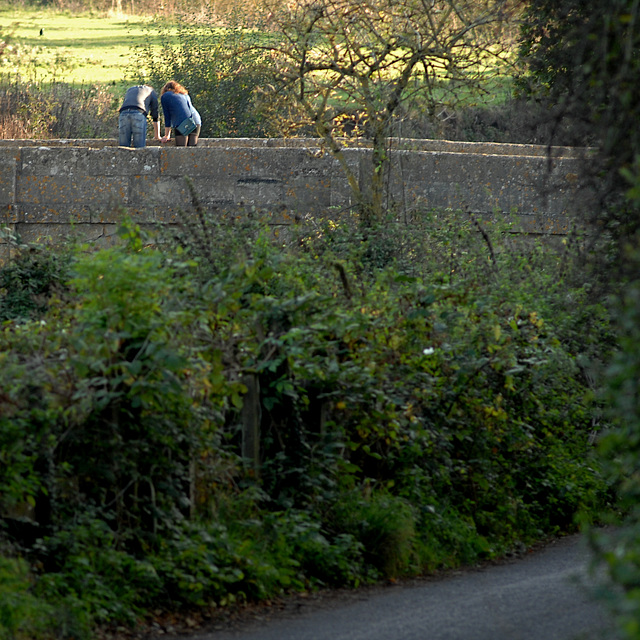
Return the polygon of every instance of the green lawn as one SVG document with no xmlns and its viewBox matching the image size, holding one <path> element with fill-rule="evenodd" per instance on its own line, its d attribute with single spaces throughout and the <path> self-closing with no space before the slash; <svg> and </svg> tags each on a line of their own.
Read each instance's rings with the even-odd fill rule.
<svg viewBox="0 0 640 640">
<path fill-rule="evenodd" d="M 58 80 L 76 84 L 92 84 L 103 83 L 119 85 L 127 82 L 128 67 L 132 46 L 144 42 L 149 18 L 135 16 L 123 18 L 87 14 L 77 15 L 46 10 L 0 8 L 0 26 L 2 37 L 8 45 L 0 60 L 0 73 L 18 73 L 30 79 L 42 81 Z"/>
</svg>

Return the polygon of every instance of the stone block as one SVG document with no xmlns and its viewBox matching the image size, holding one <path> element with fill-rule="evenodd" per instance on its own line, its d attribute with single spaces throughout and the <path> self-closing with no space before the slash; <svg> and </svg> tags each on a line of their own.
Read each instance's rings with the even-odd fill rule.
<svg viewBox="0 0 640 640">
<path fill-rule="evenodd" d="M 215 149 L 203 147 L 187 147 L 181 148 L 169 146 L 164 146 L 159 157 L 160 174 L 170 176 L 188 176 L 192 178 L 199 176 L 216 176 L 224 173 L 223 164 L 225 154 L 223 149 Z"/>
<path fill-rule="evenodd" d="M 49 204 L 33 204 L 29 203 L 20 206 L 20 224 L 58 224 L 69 225 L 75 223 L 86 223 L 90 222 L 91 216 L 91 208 L 73 203 L 69 203 L 61 207 L 59 203 L 53 205 Z"/>
<path fill-rule="evenodd" d="M 295 157 L 288 175 L 284 180 L 284 186 L 283 200 L 287 208 L 300 211 L 310 210 L 315 211 L 326 208 L 331 206 L 331 196 L 334 179 L 334 172 L 330 158 L 325 156 L 313 156 L 307 153 Z"/>
<path fill-rule="evenodd" d="M 570 233 L 572 226 L 572 221 L 568 216 L 564 215 L 551 216 L 545 215 L 516 215 L 514 218 L 514 230 L 527 234 L 536 235 L 558 235 L 563 236 Z"/>
<path fill-rule="evenodd" d="M 181 148 L 168 146 L 163 148 L 160 158 L 160 175 L 181 177 L 186 176 L 193 178 L 204 176 L 217 180 L 237 175 L 250 174 L 255 164 L 254 149 L 241 147 L 236 149 L 197 147 L 189 147 Z"/>
<path fill-rule="evenodd" d="M 79 168 L 84 174 L 86 169 L 86 161 L 78 163 L 79 158 L 85 159 L 86 155 L 94 150 L 75 148 L 62 148 L 43 145 L 44 146 L 22 148 L 20 175 L 25 176 L 49 176 L 62 177 L 75 175 Z"/>
<path fill-rule="evenodd" d="M 237 202 L 236 187 L 236 181 L 232 178 L 221 179 L 213 175 L 211 176 L 197 176 L 192 179 L 193 185 L 197 199 L 201 202 L 217 205 L 224 203 L 234 206 Z M 191 206 L 191 194 L 187 189 L 186 194 L 186 206 Z M 186 187 L 186 183 L 182 177 L 182 184 Z"/>
<path fill-rule="evenodd" d="M 160 155 L 162 150 L 158 148 L 133 149 L 122 147 L 83 148 L 73 147 L 63 148 L 59 147 L 40 146 L 22 150 L 21 165 L 21 175 L 74 177 L 79 176 L 112 176 L 153 175 L 159 172 Z"/>
<path fill-rule="evenodd" d="M 78 219 L 85 220 L 87 212 L 100 210 L 116 201 L 121 202 L 127 202 L 128 178 L 123 177 L 80 174 L 74 176 L 34 175 L 28 175 L 19 175 L 16 184 L 16 202 L 20 207 L 25 209 L 29 207 L 33 210 L 37 204 L 42 207 L 45 216 L 51 217 L 54 210 L 58 215 L 71 219 Z"/>
<path fill-rule="evenodd" d="M 79 224 L 75 225 L 67 224 L 23 223 L 15 226 L 18 233 L 24 243 L 62 244 L 73 239 L 93 245 L 97 245 L 101 243 L 110 243 L 116 239 L 117 225 L 87 224 Z"/>
<path fill-rule="evenodd" d="M 101 208 L 91 211 L 90 218 L 90 222 L 96 224 L 117 224 L 125 215 L 131 218 L 134 223 L 139 224 L 155 223 L 155 215 L 152 208 L 131 206 L 117 200 L 113 200 L 110 204 Z"/>
<path fill-rule="evenodd" d="M 136 175 L 153 176 L 159 175 L 162 150 L 158 147 L 148 147 L 137 149 L 117 147 L 104 147 L 100 149 L 91 149 L 86 157 L 87 165 L 87 172 L 91 175 L 120 176 L 128 177 Z"/>
<path fill-rule="evenodd" d="M 0 148 L 0 206 L 9 205 L 14 203 L 16 173 L 21 153 L 20 149 L 14 148 Z"/>
<path fill-rule="evenodd" d="M 235 201 L 242 206 L 255 206 L 259 207 L 272 206 L 277 207 L 282 205 L 284 201 L 284 184 L 282 180 L 275 178 L 245 177 L 236 179 L 235 188 Z"/>
<path fill-rule="evenodd" d="M 129 197 L 126 205 L 139 209 L 148 208 L 169 207 L 186 206 L 190 202 L 190 198 L 187 186 L 183 177 L 167 175 L 163 174 L 159 176 L 142 176 L 138 175 L 129 177 L 128 189 Z"/>
</svg>

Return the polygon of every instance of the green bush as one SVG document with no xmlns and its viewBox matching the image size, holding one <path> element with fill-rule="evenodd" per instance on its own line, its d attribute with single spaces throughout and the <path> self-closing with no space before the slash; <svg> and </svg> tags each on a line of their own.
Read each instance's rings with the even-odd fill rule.
<svg viewBox="0 0 640 640">
<path fill-rule="evenodd" d="M 324 585 L 354 585 L 497 556 L 510 547 L 573 528 L 579 511 L 595 514 L 608 489 L 589 450 L 603 408 L 587 373 L 608 356 L 611 340 L 606 307 L 592 299 L 566 248 L 519 245 L 504 232 L 508 220 L 477 234 L 474 220 L 431 214 L 411 224 L 364 229 L 345 218 L 290 229 L 280 238 L 256 212 L 224 225 L 210 222 L 196 201 L 196 216 L 182 228 L 150 239 L 128 222 L 121 228 L 122 243 L 110 249 L 74 254 L 62 283 L 65 294 L 51 301 L 38 320 L 7 324 L 0 334 L 0 513 L 6 553 L 30 557 L 35 595 L 58 610 L 57 635 L 102 624 L 134 625 L 150 611 L 226 605 Z M 241 460 L 244 376 L 254 375 L 260 390 L 260 463 Z"/>
<path fill-rule="evenodd" d="M 33 595 L 31 591 L 32 586 L 29 573 L 29 566 L 24 560 L 0 557 L 0 640 L 21 640 L 45 638 L 48 621 L 53 613 L 53 607 L 49 604 Z"/>
<path fill-rule="evenodd" d="M 334 505 L 330 520 L 330 526 L 343 533 L 348 533 L 361 543 L 365 561 L 376 569 L 381 578 L 395 578 L 402 574 L 410 573 L 415 567 L 416 523 L 412 508 L 409 503 L 401 498 L 386 493 L 374 492 L 369 495 L 346 494 Z"/>
<path fill-rule="evenodd" d="M 254 46 L 260 44 L 258 33 L 251 29 L 219 26 L 219 16 L 202 11 L 194 20 L 193 15 L 182 15 L 169 25 L 163 18 L 156 18 L 149 26 L 149 38 L 147 44 L 134 51 L 134 63 L 131 69 L 132 78 L 144 74 L 140 79 L 159 90 L 168 80 L 174 79 L 187 88 L 194 104 L 202 117 L 201 136 L 206 137 L 262 137 L 266 134 L 265 124 L 254 109 L 255 91 L 266 81 L 265 64 L 262 56 Z"/>
<path fill-rule="evenodd" d="M 363 546 L 356 536 L 343 530 L 331 533 L 316 519 L 316 515 L 301 511 L 275 514 L 279 521 L 279 528 L 283 535 L 287 551 L 300 567 L 299 578 L 304 586 L 356 586 L 368 580 L 369 577 L 363 556 Z"/>
<path fill-rule="evenodd" d="M 602 590 L 616 616 L 623 637 L 636 640 L 640 637 L 640 479 L 638 473 L 638 462 L 640 454 L 640 352 L 638 348 L 640 337 L 640 285 L 637 281 L 628 285 L 620 301 L 620 309 L 617 317 L 620 329 L 620 348 L 608 370 L 606 391 L 613 427 L 600 442 L 599 450 L 611 488 L 615 512 L 607 520 L 616 527 L 604 531 L 592 530 L 591 539 L 595 549 L 597 561 L 606 567 L 606 576 L 602 583 Z M 631 259 L 638 260 L 635 254 Z"/>
<path fill-rule="evenodd" d="M 64 288 L 68 275 L 71 252 L 66 250 L 54 250 L 50 247 L 21 245 L 19 239 L 1 231 L 0 236 L 6 236 L 16 255 L 9 263 L 0 266 L 0 323 L 11 320 L 19 321 L 40 319 L 46 311 L 49 300 L 60 289 Z"/>
<path fill-rule="evenodd" d="M 143 607 L 151 605 L 162 586 L 156 570 L 148 560 L 137 558 L 120 548 L 117 535 L 105 520 L 91 518 L 90 514 L 82 514 L 76 521 L 67 523 L 50 536 L 46 536 L 37 542 L 35 549 L 46 570 L 37 583 L 37 591 L 46 601 L 58 603 L 62 608 L 67 607 L 73 617 L 89 620 L 93 623 L 127 624 L 132 625 L 143 611 Z"/>
</svg>

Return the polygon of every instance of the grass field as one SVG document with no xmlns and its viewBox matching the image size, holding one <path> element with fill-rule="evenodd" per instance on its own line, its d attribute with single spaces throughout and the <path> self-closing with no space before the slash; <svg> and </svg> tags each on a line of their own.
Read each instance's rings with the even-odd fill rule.
<svg viewBox="0 0 640 640">
<path fill-rule="evenodd" d="M 147 31 L 148 18 L 136 16 L 128 17 L 119 16 L 76 15 L 44 9 L 34 10 L 0 8 L 0 27 L 2 38 L 7 45 L 0 60 L 0 72 L 7 74 L 19 73 L 33 80 L 44 81 L 56 80 L 76 84 L 110 84 L 119 86 L 128 82 L 127 71 L 131 54 L 131 47 L 144 41 Z"/>
</svg>

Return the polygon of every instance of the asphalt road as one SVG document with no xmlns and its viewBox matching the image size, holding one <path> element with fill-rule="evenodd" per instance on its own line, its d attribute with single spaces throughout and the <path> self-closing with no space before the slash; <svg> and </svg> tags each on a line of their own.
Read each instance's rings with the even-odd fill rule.
<svg viewBox="0 0 640 640">
<path fill-rule="evenodd" d="M 266 614 L 235 629 L 220 629 L 193 635 L 190 640 L 613 640 L 607 613 L 589 594 L 592 581 L 587 570 L 590 555 L 578 536 L 572 536 L 559 540 L 539 551 L 505 564 L 453 573 L 445 577 L 389 587 L 335 600 L 328 606 L 300 606 L 296 612 Z"/>
</svg>

